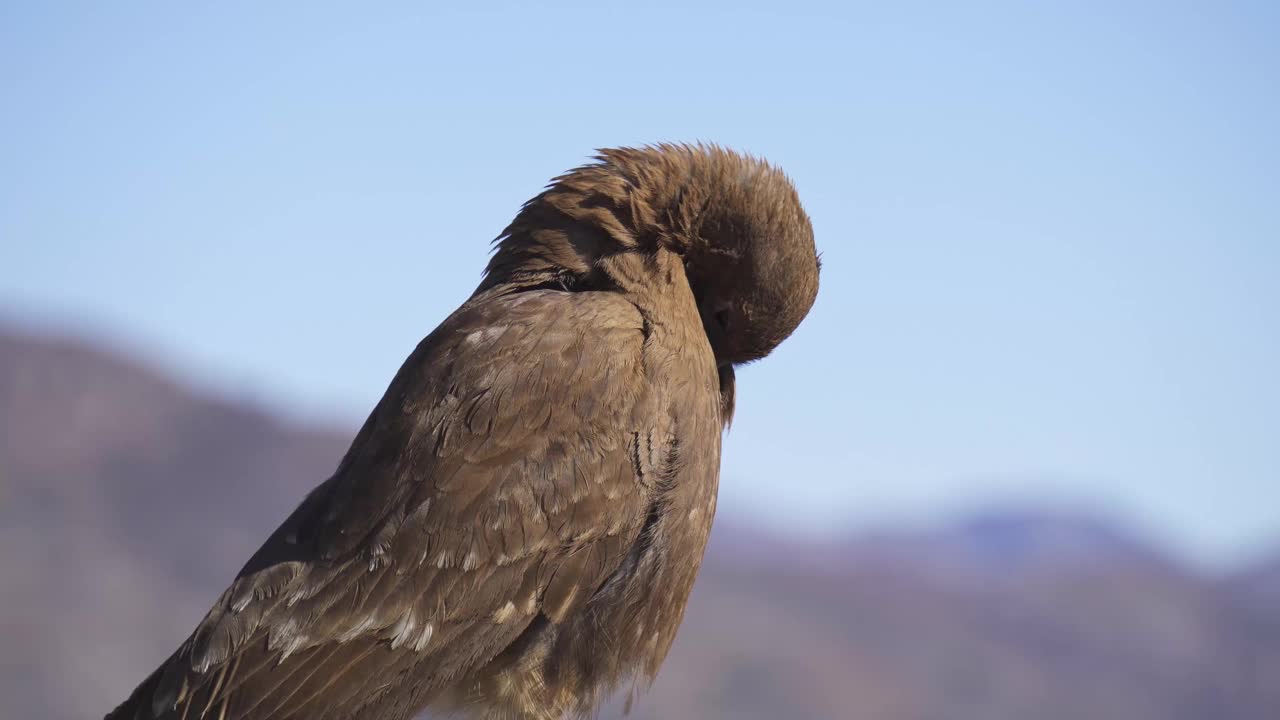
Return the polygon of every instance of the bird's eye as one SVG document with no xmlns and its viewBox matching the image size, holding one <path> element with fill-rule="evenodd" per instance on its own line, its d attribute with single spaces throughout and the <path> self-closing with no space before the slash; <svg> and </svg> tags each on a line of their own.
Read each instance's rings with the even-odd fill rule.
<svg viewBox="0 0 1280 720">
<path fill-rule="evenodd" d="M 730 314 L 728 309 L 722 309 L 714 312 L 714 319 L 722 331 L 727 331 L 729 327 Z"/>
</svg>

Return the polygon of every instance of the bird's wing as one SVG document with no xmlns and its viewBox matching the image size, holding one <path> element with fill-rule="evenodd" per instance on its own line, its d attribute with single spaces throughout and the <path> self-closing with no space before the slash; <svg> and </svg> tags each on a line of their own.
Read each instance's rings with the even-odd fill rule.
<svg viewBox="0 0 1280 720">
<path fill-rule="evenodd" d="M 635 308 L 612 294 L 532 291 L 463 307 L 422 342 L 405 363 L 332 477 L 313 491 L 261 548 L 184 645 L 137 692 L 132 714 L 118 710 L 116 717 L 233 718 L 340 717 L 410 681 L 421 686 L 413 697 L 395 703 L 415 703 L 486 662 L 517 637 L 539 613 L 557 621 L 590 597 L 619 565 L 640 535 L 652 498 L 634 438 L 660 430 L 665 417 L 643 380 L 643 322 Z"/>
</svg>

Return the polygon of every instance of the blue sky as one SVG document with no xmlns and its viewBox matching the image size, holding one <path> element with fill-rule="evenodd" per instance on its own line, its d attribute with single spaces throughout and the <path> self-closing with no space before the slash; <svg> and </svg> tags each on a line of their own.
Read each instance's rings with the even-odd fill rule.
<svg viewBox="0 0 1280 720">
<path fill-rule="evenodd" d="M 810 319 L 773 357 L 740 373 L 739 416 L 727 442 L 721 506 L 807 533 L 890 522 L 925 522 L 988 501 L 1082 503 L 1109 509 L 1204 562 L 1235 562 L 1280 537 L 1280 59 L 1280 6 L 1273 3 L 735 3 L 696 4 L 484 4 L 435 10 L 428 4 L 219 3 L 215 6 L 115 3 L 5 3 L 0 17 L 0 312 L 25 322 L 75 328 L 149 352 L 190 380 L 249 396 L 307 419 L 361 420 L 409 350 L 476 286 L 492 237 L 551 176 L 583 161 L 594 147 L 666 140 L 709 140 L 764 155 L 791 173 L 811 214 L 824 260 L 823 288 Z"/>
</svg>

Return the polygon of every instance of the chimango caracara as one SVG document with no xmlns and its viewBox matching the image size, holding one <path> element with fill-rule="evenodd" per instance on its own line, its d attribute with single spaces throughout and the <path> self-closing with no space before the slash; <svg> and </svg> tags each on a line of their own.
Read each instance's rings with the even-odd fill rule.
<svg viewBox="0 0 1280 720">
<path fill-rule="evenodd" d="M 425 709 L 470 718 L 546 720 L 591 713 L 614 687 L 655 676 L 676 634 L 703 555 L 715 510 L 722 434 L 734 408 L 734 366 L 762 358 L 797 328 L 816 298 L 819 270 L 811 226 L 789 179 L 762 161 L 714 147 L 667 146 L 602 151 L 596 163 L 570 171 L 525 205 L 501 236 L 478 290 L 411 353 L 331 477 L 315 489 L 254 555 L 188 639 L 109 718 L 404 720 Z"/>
</svg>

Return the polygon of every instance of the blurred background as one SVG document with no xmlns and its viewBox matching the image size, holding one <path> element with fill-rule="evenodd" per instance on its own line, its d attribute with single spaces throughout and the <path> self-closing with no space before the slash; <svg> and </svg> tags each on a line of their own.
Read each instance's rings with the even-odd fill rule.
<svg viewBox="0 0 1280 720">
<path fill-rule="evenodd" d="M 712 141 L 767 157 L 792 175 L 812 217 L 824 263 L 822 292 L 808 321 L 771 357 L 739 374 L 739 410 L 725 448 L 721 508 L 708 562 L 670 661 L 634 713 L 638 718 L 1167 719 L 1280 718 L 1280 29 L 1276 3 L 685 3 L 681 4 L 395 4 L 340 8 L 321 3 L 4 3 L 0 18 L 0 718 L 100 718 L 184 638 L 250 553 L 336 461 L 410 349 L 475 288 L 492 239 L 528 197 L 599 147 L 662 141 Z"/>
</svg>

